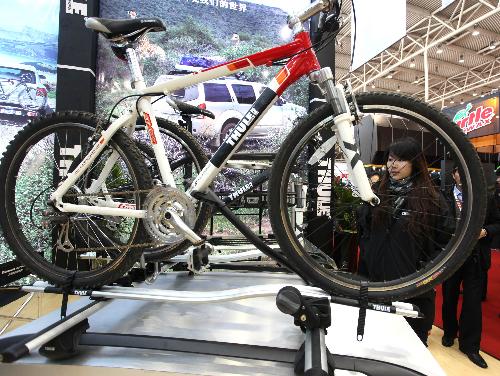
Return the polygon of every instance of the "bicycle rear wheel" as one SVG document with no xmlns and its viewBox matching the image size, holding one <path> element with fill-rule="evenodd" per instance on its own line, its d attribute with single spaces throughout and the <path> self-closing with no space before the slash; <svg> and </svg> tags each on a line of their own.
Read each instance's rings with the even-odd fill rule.
<svg viewBox="0 0 500 376">
<path fill-rule="evenodd" d="M 139 257 L 148 240 L 140 219 L 57 212 L 48 202 L 50 195 L 66 175 L 74 170 L 78 164 L 88 153 L 95 142 L 93 136 L 98 120 L 91 114 L 75 112 L 56 113 L 48 118 L 39 118 L 25 127 L 8 146 L 0 166 L 0 201 L 6 212 L 0 216 L 0 223 L 9 246 L 20 261 L 36 275 L 58 285 L 70 283 L 75 287 L 96 287 L 115 281 L 128 271 Z M 149 172 L 132 140 L 119 130 L 113 137 L 109 144 L 71 189 L 63 197 L 63 201 L 75 204 L 100 205 L 96 200 L 113 200 L 126 207 L 140 207 L 145 195 L 144 191 L 151 188 L 152 182 Z M 98 192 L 87 195 L 86 190 L 98 176 L 112 152 L 117 152 L 118 158 Z M 49 208 L 53 213 L 42 213 Z"/>
<path fill-rule="evenodd" d="M 176 185 L 177 189 L 185 192 L 208 161 L 207 157 L 201 146 L 193 136 L 193 135 L 179 125 L 167 120 L 160 118 L 156 118 L 160 133 L 160 137 L 165 147 L 166 152 Z M 158 168 L 152 147 L 150 146 L 149 135 L 145 128 L 143 119 L 139 117 L 134 134 L 136 145 L 143 156 L 152 178 L 161 181 L 161 177 Z M 164 261 L 183 252 L 191 246 L 191 242 L 187 240 L 183 240 L 178 243 L 147 249 L 144 252 L 145 261 L 150 262 Z M 205 203 L 198 202 L 195 204 L 196 214 L 196 221 L 193 229 L 196 233 L 201 234 L 205 228 L 211 215 L 212 211 L 209 205 Z"/>
<path fill-rule="evenodd" d="M 437 110 L 412 98 L 400 95 L 383 93 L 364 93 L 356 97 L 360 111 L 365 115 L 355 129 L 355 136 L 364 164 L 382 160 L 375 151 L 380 148 L 386 151 L 389 143 L 405 137 L 413 137 L 421 144 L 428 166 L 442 168 L 443 179 L 440 184 L 429 190 L 433 194 L 421 199 L 430 201 L 422 207 L 437 208 L 455 213 L 455 225 L 446 218 L 440 217 L 437 210 L 396 212 L 392 196 L 382 197 L 380 209 L 388 211 L 387 216 L 408 215 L 421 230 L 418 237 L 407 236 L 405 244 L 397 244 L 389 232 L 377 250 L 381 266 L 394 265 L 394 270 L 365 274 L 358 261 L 368 256 L 364 242 L 372 239 L 364 239 L 360 230 L 363 226 L 361 214 L 371 209 L 357 197 L 346 171 L 340 150 L 334 142 L 333 121 L 331 106 L 326 105 L 312 113 L 290 133 L 276 157 L 272 171 L 269 188 L 270 216 L 273 229 L 282 250 L 296 267 L 316 285 L 332 293 L 355 298 L 359 297 L 361 285 L 366 283 L 369 299 L 376 301 L 387 301 L 419 295 L 447 278 L 462 264 L 477 240 L 485 216 L 486 186 L 480 161 L 474 149 L 459 128 Z M 453 205 L 444 200 L 445 194 L 453 187 L 449 173 L 452 166 L 457 166 L 461 175 L 464 196 L 462 210 L 455 212 Z M 416 249 L 418 253 L 410 256 L 410 249 Z M 378 132 L 380 139 L 373 138 Z M 449 226 L 444 227 L 445 218 Z"/>
</svg>

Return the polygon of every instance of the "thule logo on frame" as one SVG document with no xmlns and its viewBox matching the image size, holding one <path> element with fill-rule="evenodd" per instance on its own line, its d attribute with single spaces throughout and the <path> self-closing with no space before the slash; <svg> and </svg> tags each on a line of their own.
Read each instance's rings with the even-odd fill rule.
<svg viewBox="0 0 500 376">
<path fill-rule="evenodd" d="M 249 189 L 252 188 L 252 183 L 249 183 L 244 186 L 240 188 L 236 191 L 230 194 L 229 196 L 230 200 L 234 200 L 237 197 L 242 194 Z"/>
<path fill-rule="evenodd" d="M 254 120 L 259 114 L 259 113 L 255 108 L 251 108 L 232 131 L 229 136 L 225 141 L 228 145 L 234 146 L 238 143 L 242 136 L 245 132 L 250 126 Z"/>
<path fill-rule="evenodd" d="M 373 304 L 372 308 L 375 310 L 379 311 L 386 312 L 390 313 L 390 307 L 388 306 L 381 305 L 377 304 Z"/>
</svg>

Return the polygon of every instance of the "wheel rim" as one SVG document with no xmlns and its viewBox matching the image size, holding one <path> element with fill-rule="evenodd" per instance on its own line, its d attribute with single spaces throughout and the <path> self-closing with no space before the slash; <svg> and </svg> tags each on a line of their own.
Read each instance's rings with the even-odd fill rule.
<svg viewBox="0 0 500 376">
<path fill-rule="evenodd" d="M 301 170 L 300 167 L 292 168 L 299 155 L 304 152 L 308 139 L 320 129 L 325 128 L 327 124 L 334 122 L 331 117 L 324 120 L 310 130 L 301 138 L 301 142 L 292 151 L 288 151 L 290 156 L 285 167 L 281 182 L 281 219 L 285 224 L 286 235 L 290 240 L 295 253 L 307 260 L 307 264 L 312 266 L 315 271 L 321 274 L 323 278 L 330 279 L 334 278 L 336 283 L 346 288 L 355 290 L 359 289 L 361 278 L 354 274 L 349 274 L 339 268 L 338 255 L 328 255 L 330 259 L 321 262 L 325 265 L 334 257 L 336 271 L 330 270 L 322 266 L 318 268 L 319 262 L 314 261 L 313 254 L 318 252 L 317 246 L 313 245 L 310 249 L 306 250 L 308 244 L 306 239 L 315 235 L 309 231 L 298 232 L 293 227 L 293 220 L 288 209 L 284 210 L 288 205 L 285 197 L 290 196 L 289 191 L 290 182 L 293 170 Z M 431 282 L 439 277 L 444 266 L 453 253 L 457 246 L 464 238 L 464 226 L 471 222 L 472 208 L 472 201 L 468 192 L 472 192 L 472 183 L 469 169 L 465 168 L 460 171 L 465 175 L 463 179 L 466 183 L 464 189 L 464 203 L 466 207 L 462 210 L 456 233 L 457 237 L 451 238 L 458 240 L 449 241 L 445 252 L 440 256 L 434 258 L 435 265 L 427 263 L 425 267 L 427 271 L 421 276 L 407 274 L 390 283 L 386 281 L 370 281 L 370 292 L 383 292 L 410 286 L 417 283 Z M 443 131 L 433 123 L 429 124 L 427 119 L 415 112 L 406 110 L 406 116 L 413 120 L 424 121 L 440 138 L 453 146 L 452 151 L 448 151 L 449 156 L 453 155 L 453 159 L 457 159 L 460 165 L 466 165 L 458 145 Z M 366 112 L 371 112 L 375 109 L 379 112 L 404 114 L 398 106 L 364 105 L 359 107 Z M 332 227 L 336 227 L 338 219 L 331 218 Z M 325 231 L 325 227 L 319 227 L 314 229 L 318 233 Z M 338 247 L 333 246 L 336 252 L 340 252 Z M 322 250 L 327 247 L 318 247 Z M 326 250 L 319 253 L 327 253 Z M 458 152 L 455 156 L 453 151 Z M 424 270 L 423 267 L 417 270 Z"/>
</svg>

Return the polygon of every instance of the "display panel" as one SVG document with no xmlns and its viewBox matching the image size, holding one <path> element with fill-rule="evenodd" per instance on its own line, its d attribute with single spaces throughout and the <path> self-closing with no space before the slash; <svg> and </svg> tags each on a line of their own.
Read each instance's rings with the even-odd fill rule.
<svg viewBox="0 0 500 376">
<path fill-rule="evenodd" d="M 499 96 L 497 94 L 484 98 L 479 98 L 470 102 L 464 103 L 458 106 L 443 109 L 443 112 L 449 116 L 461 129 L 469 138 L 484 136 L 493 134 L 497 134 L 500 130 L 499 125 Z"/>
<path fill-rule="evenodd" d="M 440 8 L 438 9 L 440 10 L 445 8 L 451 4 L 455 1 L 457 0 L 442 0 L 441 2 L 442 4 Z"/>
<path fill-rule="evenodd" d="M 55 111 L 55 95 L 56 91 L 59 17 L 59 0 L 39 0 L 35 1 L 19 0 L 10 1 L 8 6 L 3 6 L 0 15 L 0 131 L 2 135 L 0 142 L 0 154 L 16 132 L 32 118 Z"/>
<path fill-rule="evenodd" d="M 371 0 L 353 0 L 353 7 L 355 11 L 351 13 L 351 25 L 356 25 L 351 30 L 351 55 L 355 55 L 352 60 L 351 71 L 355 70 L 383 51 L 406 35 L 406 1 L 396 0 L 375 1 Z"/>
<path fill-rule="evenodd" d="M 58 38 L 60 0 L 11 0 L 7 6 L 3 6 L 0 16 L 0 155 L 4 152 L 5 148 L 15 135 L 33 118 L 39 115 L 51 113 L 55 110 L 57 75 Z M 4 240 L 0 228 L 0 264 L 12 259 L 13 257 Z M 0 273 L 2 277 L 8 277 L 13 273 L 18 273 L 16 267 L 6 267 Z"/>
<path fill-rule="evenodd" d="M 166 81 L 180 75 L 189 73 L 281 44 L 290 39 L 291 34 L 286 24 L 287 12 L 304 8 L 309 2 L 305 0 L 293 2 L 293 6 L 284 1 L 273 1 L 173 0 L 166 3 L 151 0 L 143 1 L 103 0 L 100 5 L 102 17 L 111 18 L 145 17 L 154 16 L 163 19 L 167 29 L 164 33 L 150 33 L 137 47 L 147 85 Z M 227 130 L 225 126 L 242 118 L 253 99 L 257 97 L 279 68 L 275 67 L 266 67 L 223 79 L 215 80 L 173 93 L 177 98 L 197 106 L 203 106 L 216 114 L 216 119 L 193 119 L 193 133 L 213 151 Z M 307 82 L 303 81 L 288 90 L 283 99 L 277 103 L 261 122 L 265 128 L 256 127 L 249 140 L 273 150 L 288 131 L 297 117 L 305 114 L 308 101 Z M 106 41 L 99 39 L 97 87 L 97 113 L 104 114 L 110 110 L 111 106 L 124 95 L 129 88 L 129 75 L 127 65 L 117 60 Z M 175 119 L 175 114 L 165 100 L 160 100 L 154 108 L 160 116 Z"/>
</svg>

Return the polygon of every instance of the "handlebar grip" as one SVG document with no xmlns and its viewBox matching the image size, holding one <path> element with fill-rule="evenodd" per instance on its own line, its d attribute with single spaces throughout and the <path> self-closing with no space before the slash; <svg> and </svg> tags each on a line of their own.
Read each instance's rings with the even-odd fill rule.
<svg viewBox="0 0 500 376">
<path fill-rule="evenodd" d="M 331 4 L 337 0 L 318 0 L 310 5 L 307 9 L 304 10 L 301 14 L 297 15 L 297 18 L 302 22 L 306 21 L 307 20 L 313 16 L 321 11 L 331 8 Z"/>
<path fill-rule="evenodd" d="M 180 112 L 189 115 L 203 115 L 213 119 L 215 119 L 215 116 L 211 111 L 194 106 L 179 100 L 173 99 L 171 99 L 175 104 Z"/>
<path fill-rule="evenodd" d="M 212 119 L 215 119 L 215 115 L 210 111 L 208 110 L 200 109 L 201 114 L 208 117 Z"/>
</svg>

